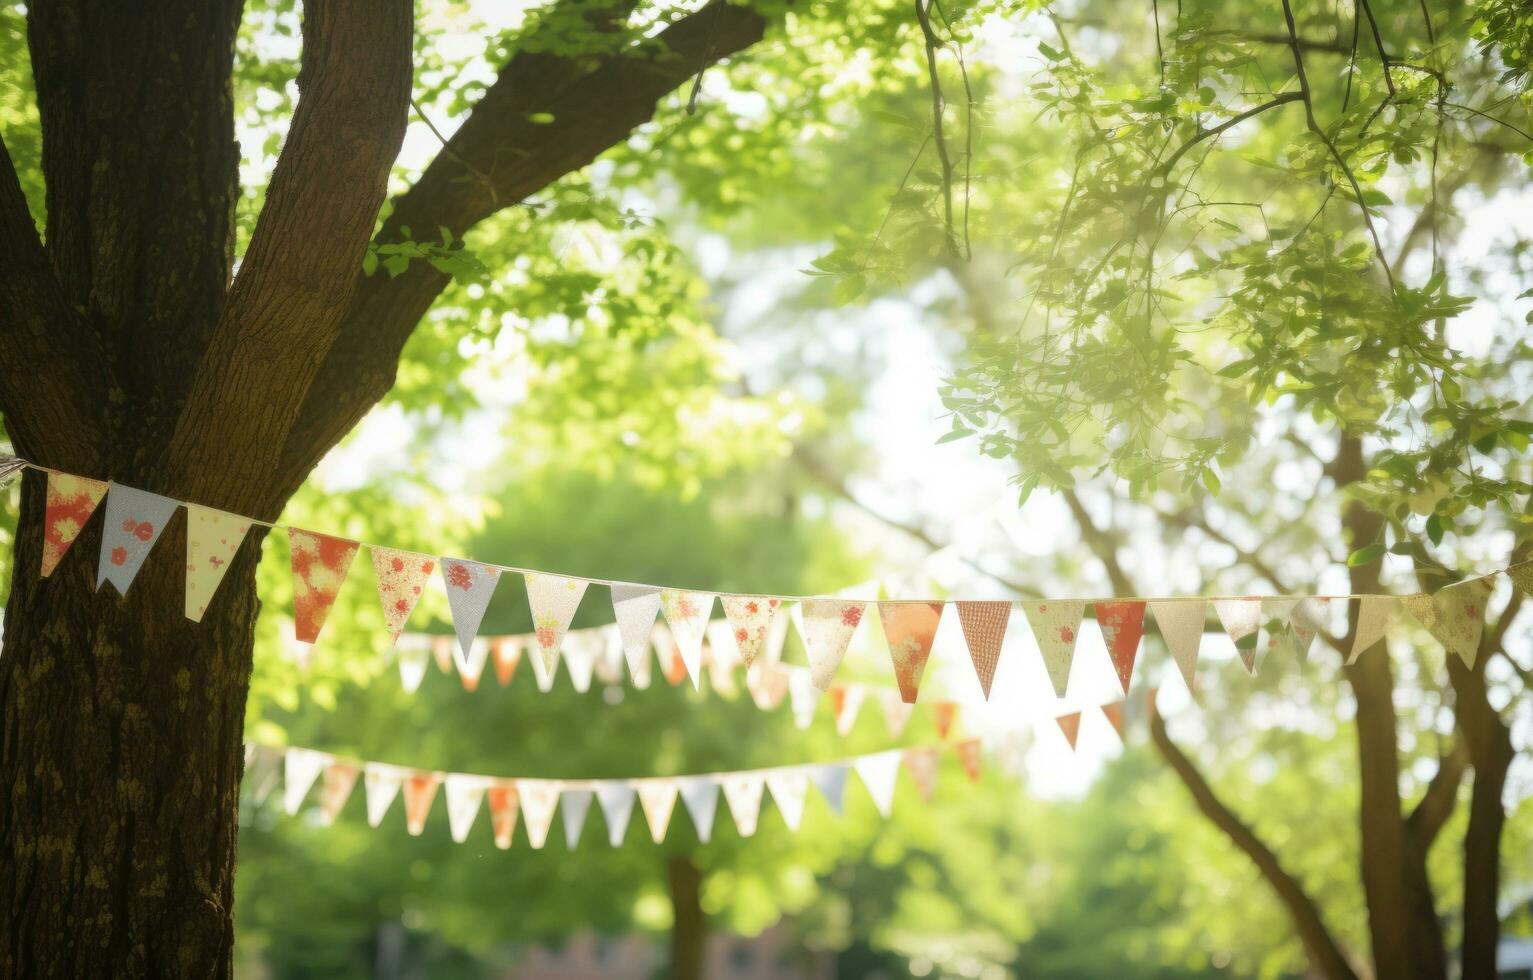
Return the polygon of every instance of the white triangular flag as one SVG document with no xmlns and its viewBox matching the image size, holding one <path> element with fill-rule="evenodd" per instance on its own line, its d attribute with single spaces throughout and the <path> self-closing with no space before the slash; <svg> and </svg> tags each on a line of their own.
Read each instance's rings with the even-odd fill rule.
<svg viewBox="0 0 1533 980">
<path fill-rule="evenodd" d="M 333 761 L 325 768 L 320 800 L 319 823 L 323 826 L 331 826 L 350 796 L 360 773 L 358 765 L 351 762 Z"/>
<path fill-rule="evenodd" d="M 834 686 L 830 692 L 838 736 L 847 737 L 854 728 L 861 707 L 866 695 L 866 690 L 859 684 Z"/>
<path fill-rule="evenodd" d="M 587 814 L 590 808 L 594 795 L 593 791 L 582 789 L 565 789 L 562 794 L 562 801 L 561 805 L 564 831 L 568 849 L 573 849 L 577 846 Z"/>
<path fill-rule="evenodd" d="M 906 728 L 913 714 L 915 706 L 904 702 L 897 691 L 885 690 L 880 692 L 886 729 L 891 738 L 898 738 Z"/>
<path fill-rule="evenodd" d="M 764 787 L 764 777 L 758 773 L 732 773 L 721 777 L 721 788 L 741 837 L 753 836 L 757 828 Z"/>
<path fill-rule="evenodd" d="M 1248 673 L 1254 675 L 1257 670 L 1257 654 L 1259 634 L 1263 616 L 1261 598 L 1256 597 L 1216 599 L 1213 603 L 1217 617 L 1234 645 Z"/>
<path fill-rule="evenodd" d="M 200 622 L 235 554 L 249 531 L 250 522 L 247 518 L 194 504 L 187 504 L 187 554 L 184 611 L 187 618 Z"/>
<path fill-rule="evenodd" d="M 534 849 L 541 849 L 545 844 L 560 797 L 560 785 L 555 781 L 534 779 L 517 779 L 516 785 L 522 820 L 527 830 L 529 842 Z"/>
<path fill-rule="evenodd" d="M 1398 620 L 1403 609 L 1403 602 L 1399 596 L 1389 595 L 1365 595 L 1360 598 L 1354 642 L 1347 661 L 1349 665 L 1356 662 L 1360 654 L 1382 640 Z"/>
<path fill-rule="evenodd" d="M 445 585 L 454 627 L 462 657 L 469 658 L 470 651 L 499 580 L 500 568 L 468 560 L 443 557 L 441 561 L 442 577 Z M 464 661 L 460 659 L 459 666 L 461 672 Z"/>
<path fill-rule="evenodd" d="M 535 659 L 541 658 L 547 674 L 551 679 L 563 639 L 577 610 L 587 586 L 587 581 L 531 572 L 523 574 L 535 631 Z"/>
<path fill-rule="evenodd" d="M 816 687 L 811 672 L 800 668 L 788 667 L 788 685 L 790 704 L 795 726 L 799 729 L 807 729 L 812 723 L 820 692 Z"/>
<path fill-rule="evenodd" d="M 330 754 L 306 748 L 289 747 L 286 751 L 284 769 L 284 811 L 290 815 L 296 814 L 320 773 L 334 759 Z"/>
<path fill-rule="evenodd" d="M 534 646 L 532 655 L 527 658 L 532 670 L 538 692 L 547 693 L 551 691 L 556 677 L 559 665 L 563 658 L 556 655 L 551 661 L 545 659 Z"/>
<path fill-rule="evenodd" d="M 715 596 L 710 593 L 666 589 L 661 591 L 661 609 L 695 689 L 700 688 L 701 674 L 701 645 L 712 610 Z"/>
<path fill-rule="evenodd" d="M 179 505 L 176 500 L 113 482 L 109 484 L 98 566 L 97 589 L 104 582 L 111 582 L 118 592 L 125 595 L 152 548 Z"/>
<path fill-rule="evenodd" d="M 1290 617 L 1290 628 L 1301 659 L 1307 657 L 1315 637 L 1327 629 L 1331 613 L 1330 608 L 1330 598 L 1322 596 L 1300 598 Z"/>
<path fill-rule="evenodd" d="M 634 788 L 627 783 L 618 781 L 599 782 L 596 792 L 608 830 L 609 842 L 614 848 L 622 845 L 631 816 L 636 796 Z"/>
<path fill-rule="evenodd" d="M 1075 648 L 1086 604 L 1078 600 L 1048 600 L 1021 603 L 1057 697 L 1063 698 L 1066 692 Z"/>
<path fill-rule="evenodd" d="M 1150 601 L 1148 605 L 1160 632 L 1183 676 L 1189 691 L 1196 692 L 1195 671 L 1206 617 L 1205 600 L 1199 598 Z"/>
<path fill-rule="evenodd" d="M 901 750 L 895 749 L 862 757 L 853 761 L 853 768 L 863 783 L 880 814 L 886 818 L 890 815 L 902 756 Z"/>
<path fill-rule="evenodd" d="M 765 782 L 777 807 L 790 831 L 796 831 L 801 823 L 808 790 L 808 776 L 802 768 L 789 769 L 772 771 L 766 775 Z"/>
<path fill-rule="evenodd" d="M 636 781 L 635 785 L 643 811 L 653 839 L 657 843 L 662 842 L 666 835 L 670 819 L 678 793 L 678 786 L 674 778 L 655 778 Z"/>
<path fill-rule="evenodd" d="M 591 630 L 569 632 L 564 643 L 563 659 L 572 684 L 577 692 L 582 693 L 589 692 L 596 662 L 603 654 L 606 644 L 605 638 L 599 631 Z"/>
<path fill-rule="evenodd" d="M 471 641 L 466 657 L 456 646 L 453 652 L 454 662 L 459 674 L 462 686 L 465 691 L 472 692 L 476 690 L 491 651 L 491 643 L 487 638 L 477 637 Z"/>
<path fill-rule="evenodd" d="M 395 647 L 402 688 L 408 693 L 415 693 L 419 688 L 427 671 L 430 653 L 430 638 L 412 635 L 404 638 Z"/>
<path fill-rule="evenodd" d="M 847 763 L 832 763 L 816 766 L 810 769 L 810 778 L 820 792 L 833 812 L 839 816 L 843 813 L 844 793 L 848 770 Z"/>
<path fill-rule="evenodd" d="M 369 825 L 375 828 L 379 826 L 399 791 L 405 777 L 409 771 L 400 767 L 373 762 L 367 762 L 364 767 L 364 787 L 366 799 L 367 817 Z"/>
<path fill-rule="evenodd" d="M 457 773 L 450 773 L 444 776 L 443 787 L 451 837 L 457 843 L 465 842 L 478 813 L 487 790 L 493 781 L 483 776 Z"/>
<path fill-rule="evenodd" d="M 679 793 L 693 822 L 698 839 L 702 843 L 709 843 L 715 819 L 719 786 L 712 776 L 694 776 L 678 779 Z"/>
<path fill-rule="evenodd" d="M 822 691 L 829 687 L 844 656 L 853 634 L 862 618 L 866 603 L 859 601 L 820 598 L 803 600 L 799 605 L 801 634 L 811 669 L 810 675 L 814 686 Z"/>
<path fill-rule="evenodd" d="M 742 663 L 748 667 L 766 650 L 775 616 L 781 603 L 780 599 L 774 597 L 745 595 L 724 595 L 719 598 L 723 608 Z"/>
<path fill-rule="evenodd" d="M 623 650 L 631 675 L 637 678 L 641 670 L 648 676 L 647 663 L 655 619 L 660 609 L 660 590 L 651 586 L 624 584 L 615 584 L 610 587 L 616 621 L 622 640 Z"/>
</svg>

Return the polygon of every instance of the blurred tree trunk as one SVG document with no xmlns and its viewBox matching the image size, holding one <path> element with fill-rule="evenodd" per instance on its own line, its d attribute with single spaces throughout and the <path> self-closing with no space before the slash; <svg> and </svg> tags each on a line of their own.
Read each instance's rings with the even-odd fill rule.
<svg viewBox="0 0 1533 980">
<path fill-rule="evenodd" d="M 702 873 L 687 855 L 678 854 L 667 857 L 666 870 L 674 917 L 670 945 L 670 972 L 666 975 L 673 980 L 703 980 L 705 973 L 708 933 L 708 922 L 701 904 Z"/>
</svg>

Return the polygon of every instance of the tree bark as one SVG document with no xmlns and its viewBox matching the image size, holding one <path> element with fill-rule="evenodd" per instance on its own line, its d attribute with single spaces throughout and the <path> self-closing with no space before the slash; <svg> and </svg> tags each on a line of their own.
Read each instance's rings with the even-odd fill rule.
<svg viewBox="0 0 1533 980">
<path fill-rule="evenodd" d="M 670 971 L 667 975 L 673 980 L 704 980 L 708 933 L 707 919 L 701 904 L 702 873 L 687 855 L 677 854 L 667 857 L 666 872 L 673 909 L 673 923 L 670 946 Z"/>
</svg>

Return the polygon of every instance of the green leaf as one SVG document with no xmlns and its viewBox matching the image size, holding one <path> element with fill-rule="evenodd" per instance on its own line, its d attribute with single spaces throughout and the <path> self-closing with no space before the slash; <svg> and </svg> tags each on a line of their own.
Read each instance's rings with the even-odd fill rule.
<svg viewBox="0 0 1533 980">
<path fill-rule="evenodd" d="M 1379 541 L 1356 550 L 1349 555 L 1346 562 L 1349 567 L 1356 567 L 1366 565 L 1379 559 L 1386 551 L 1385 546 Z"/>
<path fill-rule="evenodd" d="M 975 433 L 971 430 L 964 428 L 956 428 L 946 433 L 936 441 L 938 445 L 954 441 L 963 438 L 973 436 Z"/>
<path fill-rule="evenodd" d="M 1440 544 L 1444 534 L 1444 529 L 1439 514 L 1433 513 L 1427 519 L 1425 527 L 1426 532 L 1429 538 L 1434 545 Z"/>
<path fill-rule="evenodd" d="M 1208 489 L 1210 493 L 1219 494 L 1222 485 L 1221 480 L 1212 468 L 1203 468 L 1200 474 L 1201 480 L 1204 486 Z"/>
<path fill-rule="evenodd" d="M 556 120 L 554 114 L 547 112 L 534 112 L 527 116 L 529 122 L 538 125 L 545 125 L 550 124 Z"/>
</svg>

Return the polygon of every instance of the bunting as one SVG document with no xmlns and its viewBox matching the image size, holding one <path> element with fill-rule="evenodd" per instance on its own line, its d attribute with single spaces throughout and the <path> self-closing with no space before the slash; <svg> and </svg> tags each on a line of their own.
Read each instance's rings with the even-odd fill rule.
<svg viewBox="0 0 1533 980">
<path fill-rule="evenodd" d="M 1201 599 L 1179 599 L 1173 600 L 1150 601 L 1148 605 L 1162 636 L 1190 691 L 1196 692 L 1196 667 L 1206 618 L 1205 601 Z"/>
<path fill-rule="evenodd" d="M 504 781 L 493 781 L 486 792 L 486 801 L 490 813 L 495 844 L 499 849 L 506 850 L 511 846 L 520 810 L 520 802 L 518 790 L 514 782 Z"/>
<path fill-rule="evenodd" d="M 639 781 L 636 788 L 640 803 L 654 842 L 658 844 L 664 840 L 679 790 L 674 778 L 659 778 Z"/>
<path fill-rule="evenodd" d="M 486 794 L 490 790 L 491 782 L 488 778 L 467 774 L 451 773 L 443 777 L 443 789 L 449 825 L 450 835 L 455 842 L 462 843 L 466 841 Z"/>
<path fill-rule="evenodd" d="M 714 602 L 714 595 L 710 593 L 675 590 L 661 590 L 661 608 L 683 663 L 695 689 L 701 685 L 701 646 Z"/>
<path fill-rule="evenodd" d="M 1260 597 L 1215 600 L 1213 604 L 1219 621 L 1232 641 L 1248 673 L 1255 675 L 1257 668 L 1256 658 L 1262 615 L 1262 603 Z"/>
<path fill-rule="evenodd" d="M 361 771 L 357 765 L 345 761 L 335 760 L 326 767 L 321 792 L 319 815 L 319 821 L 322 826 L 332 825 L 350 797 Z"/>
<path fill-rule="evenodd" d="M 750 667 L 765 648 L 780 602 L 778 598 L 746 595 L 725 595 L 720 597 L 720 602 L 732 631 L 741 661 L 746 667 Z"/>
<path fill-rule="evenodd" d="M 1080 625 L 1084 615 L 1085 602 L 1077 600 L 1050 600 L 1023 603 L 1023 608 L 1039 648 L 1057 697 L 1065 697 Z"/>
<path fill-rule="evenodd" d="M 704 776 L 682 777 L 677 780 L 679 794 L 693 822 L 698 840 L 704 844 L 710 841 L 715 819 L 719 789 L 719 785 L 714 779 Z"/>
<path fill-rule="evenodd" d="M 659 589 L 646 586 L 615 584 L 610 589 L 616 622 L 621 635 L 623 651 L 628 663 L 631 675 L 637 677 L 641 669 L 641 662 L 647 661 L 651 635 L 661 602 Z"/>
<path fill-rule="evenodd" d="M 375 828 L 379 826 L 399 791 L 408 771 L 400 767 L 379 763 L 370 763 L 364 765 L 364 785 L 368 823 Z"/>
<path fill-rule="evenodd" d="M 534 636 L 538 661 L 550 682 L 556 666 L 560 647 L 585 591 L 587 583 L 581 580 L 546 574 L 524 573 L 524 580 L 535 630 Z"/>
<path fill-rule="evenodd" d="M 1347 660 L 1348 665 L 1355 663 L 1361 654 L 1383 639 L 1398 620 L 1403 608 L 1403 600 L 1394 596 L 1364 596 L 1360 598 L 1353 645 Z"/>
<path fill-rule="evenodd" d="M 892 601 L 879 603 L 879 612 L 902 698 L 907 703 L 915 703 L 920 684 L 944 607 L 942 603 Z"/>
<path fill-rule="evenodd" d="M 786 825 L 790 831 L 797 831 L 801 823 L 808 792 L 808 776 L 801 770 L 787 770 L 768 773 L 765 782 L 774 802 Z"/>
<path fill-rule="evenodd" d="M 1005 601 L 958 601 L 956 605 L 959 620 L 976 674 L 986 700 L 988 701 L 1011 613 L 1012 603 Z"/>
<path fill-rule="evenodd" d="M 844 794 L 849 766 L 845 763 L 832 763 L 813 767 L 809 772 L 810 779 L 832 811 L 839 817 L 843 812 Z"/>
<path fill-rule="evenodd" d="M 423 831 L 434 799 L 441 781 L 441 776 L 433 772 L 416 772 L 406 777 L 402 787 L 404 798 L 407 832 L 413 836 L 419 836 Z"/>
<path fill-rule="evenodd" d="M 1095 602 L 1094 607 L 1095 616 L 1116 675 L 1126 695 L 1129 689 L 1138 649 L 1142 637 L 1146 605 L 1141 601 Z"/>
<path fill-rule="evenodd" d="M 108 483 L 48 470 L 45 494 L 44 534 L 41 565 L 41 576 L 47 579 L 52 574 L 91 516 L 108 490 Z"/>
<path fill-rule="evenodd" d="M 410 614 L 418 603 L 424 586 L 436 566 L 435 560 L 422 555 L 390 548 L 372 547 L 371 552 L 382 610 L 391 645 L 396 643 Z"/>
<path fill-rule="evenodd" d="M 582 789 L 565 789 L 561 795 L 561 810 L 567 848 L 573 850 L 578 844 L 589 809 L 594 798 L 594 791 Z"/>
<path fill-rule="evenodd" d="M 596 791 L 597 797 L 607 825 L 610 845 L 615 848 L 622 845 L 637 796 L 633 787 L 625 782 L 614 782 L 601 783 Z"/>
<path fill-rule="evenodd" d="M 1467 667 L 1474 668 L 1485 619 L 1485 609 L 1494 585 L 1488 576 L 1464 581 L 1445 588 L 1430 596 L 1419 594 L 1405 598 L 1406 607 L 1412 614 L 1450 654 L 1458 656 Z"/>
<path fill-rule="evenodd" d="M 811 669 L 811 681 L 814 687 L 821 691 L 828 689 L 857 627 L 861 621 L 866 603 L 839 599 L 807 599 L 800 603 L 801 633 Z"/>
<path fill-rule="evenodd" d="M 738 833 L 743 837 L 751 836 L 756 832 L 765 785 L 765 778 L 760 773 L 739 773 L 725 776 L 719 784 L 736 825 Z"/>
<path fill-rule="evenodd" d="M 537 779 L 518 779 L 516 783 L 517 797 L 523 825 L 526 829 L 530 846 L 534 849 L 541 849 L 545 844 L 560 797 L 558 785 L 553 781 Z"/>
<path fill-rule="evenodd" d="M 195 622 L 200 622 L 228 568 L 251 526 L 246 518 L 194 504 L 187 504 L 187 550 L 184 610 L 186 617 Z"/>
<path fill-rule="evenodd" d="M 104 582 L 110 582 L 120 595 L 125 595 L 159 537 L 179 506 L 175 500 L 145 491 L 113 483 L 109 485 L 98 566 L 97 589 Z"/>
<path fill-rule="evenodd" d="M 1081 712 L 1077 711 L 1057 716 L 1055 720 L 1072 750 L 1076 748 L 1081 716 Z"/>
<path fill-rule="evenodd" d="M 295 634 L 300 643 L 315 643 L 348 572 L 359 546 L 357 542 L 330 537 L 290 527 L 288 531 L 293 577 Z"/>
<path fill-rule="evenodd" d="M 459 661 L 460 672 L 470 653 L 471 649 L 500 578 L 500 570 L 493 566 L 461 559 L 444 557 L 441 561 L 441 572 L 460 653 L 464 659 Z"/>
<path fill-rule="evenodd" d="M 895 749 L 860 758 L 853 762 L 853 767 L 873 801 L 876 809 L 886 819 L 891 812 L 897 777 L 902 756 L 900 750 Z"/>
</svg>

